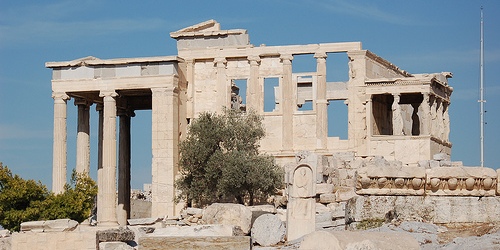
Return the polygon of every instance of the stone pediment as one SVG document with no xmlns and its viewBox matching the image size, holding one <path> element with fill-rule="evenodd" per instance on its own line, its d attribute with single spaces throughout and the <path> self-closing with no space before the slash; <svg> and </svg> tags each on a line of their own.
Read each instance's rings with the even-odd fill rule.
<svg viewBox="0 0 500 250">
<path fill-rule="evenodd" d="M 170 33 L 170 36 L 175 39 L 179 39 L 187 37 L 193 37 L 220 36 L 224 36 L 232 34 L 245 34 L 248 32 L 244 29 L 222 30 L 220 28 L 220 23 L 212 19 L 207 21 L 196 24 Z"/>
</svg>

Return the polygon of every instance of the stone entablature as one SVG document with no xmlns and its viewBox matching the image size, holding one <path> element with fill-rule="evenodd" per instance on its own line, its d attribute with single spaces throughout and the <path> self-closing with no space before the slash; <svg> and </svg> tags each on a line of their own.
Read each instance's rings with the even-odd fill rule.
<svg viewBox="0 0 500 250">
<path fill-rule="evenodd" d="M 495 170 L 489 168 L 473 167 L 440 167 L 428 169 L 420 167 L 365 167 L 357 170 L 356 178 L 357 182 L 356 187 L 356 193 L 360 195 L 410 195 L 457 196 L 495 196 L 496 192 L 498 175 Z"/>
</svg>

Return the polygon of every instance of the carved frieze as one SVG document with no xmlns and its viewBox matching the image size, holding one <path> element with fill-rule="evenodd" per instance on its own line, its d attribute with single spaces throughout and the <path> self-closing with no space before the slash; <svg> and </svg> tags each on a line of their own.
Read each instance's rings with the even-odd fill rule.
<svg viewBox="0 0 500 250">
<path fill-rule="evenodd" d="M 428 169 L 426 175 L 426 195 L 442 195 L 465 196 L 495 196 L 497 185 L 497 175 L 496 171 L 490 168 L 472 167 L 448 167 L 444 168 L 440 168 Z"/>
<path fill-rule="evenodd" d="M 360 195 L 424 195 L 447 196 L 495 196 L 497 189 L 497 172 L 491 168 L 469 167 L 442 167 L 429 169 L 425 169 L 420 167 L 389 167 L 368 167 L 362 168 L 357 171 L 356 178 L 357 182 L 356 187 L 356 193 Z"/>
<path fill-rule="evenodd" d="M 425 169 L 417 167 L 387 166 L 385 167 L 368 167 L 362 168 L 357 171 L 357 176 L 356 193 L 362 195 L 423 195 L 425 192 L 424 188 L 425 180 Z"/>
</svg>

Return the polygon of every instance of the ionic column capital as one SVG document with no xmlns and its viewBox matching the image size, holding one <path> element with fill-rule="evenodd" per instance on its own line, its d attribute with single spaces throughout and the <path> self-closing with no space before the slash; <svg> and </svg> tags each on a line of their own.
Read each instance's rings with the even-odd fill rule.
<svg viewBox="0 0 500 250">
<path fill-rule="evenodd" d="M 135 117 L 135 113 L 133 109 L 128 108 L 124 109 L 126 108 L 119 108 L 117 111 L 117 116 L 124 116 L 131 117 Z"/>
<path fill-rule="evenodd" d="M 258 66 L 260 64 L 261 60 L 260 56 L 251 55 L 247 57 L 247 59 L 250 63 L 251 66 Z"/>
<path fill-rule="evenodd" d="M 64 92 L 52 92 L 52 98 L 56 101 L 66 101 L 70 99 L 70 96 L 68 95 Z"/>
<path fill-rule="evenodd" d="M 87 107 L 87 108 L 93 104 L 92 102 L 86 99 L 82 98 L 75 98 L 74 100 L 74 104 L 75 106 L 82 105 Z"/>
<path fill-rule="evenodd" d="M 100 91 L 99 97 L 113 97 L 113 98 L 118 96 L 118 94 L 113 90 L 103 90 L 105 91 Z"/>
<path fill-rule="evenodd" d="M 319 60 L 324 59 L 322 60 L 326 60 L 327 56 L 326 52 L 317 52 L 314 54 L 314 58 L 318 59 Z"/>
<path fill-rule="evenodd" d="M 225 57 L 217 57 L 216 59 L 215 57 L 213 63 L 214 61 L 215 66 L 219 67 L 217 68 L 225 67 L 227 63 L 227 61 Z"/>
<path fill-rule="evenodd" d="M 282 54 L 281 53 L 280 58 L 283 64 L 291 64 L 291 62 L 293 59 L 293 55 L 289 54 Z"/>
</svg>

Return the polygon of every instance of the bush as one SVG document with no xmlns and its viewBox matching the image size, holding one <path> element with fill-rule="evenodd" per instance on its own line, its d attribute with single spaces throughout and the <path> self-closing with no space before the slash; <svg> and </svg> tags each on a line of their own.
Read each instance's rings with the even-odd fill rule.
<svg viewBox="0 0 500 250">
<path fill-rule="evenodd" d="M 67 218 L 81 222 L 90 216 L 90 211 L 93 205 L 93 199 L 97 192 L 97 188 L 95 182 L 87 175 L 73 173 L 72 178 L 71 185 L 67 184 L 63 193 L 56 195 L 48 191 L 47 187 L 39 181 L 29 180 L 24 180 L 17 175 L 13 175 L 9 168 L 0 162 L 0 225 L 6 229 L 13 231 L 19 231 L 21 222 Z"/>
</svg>

